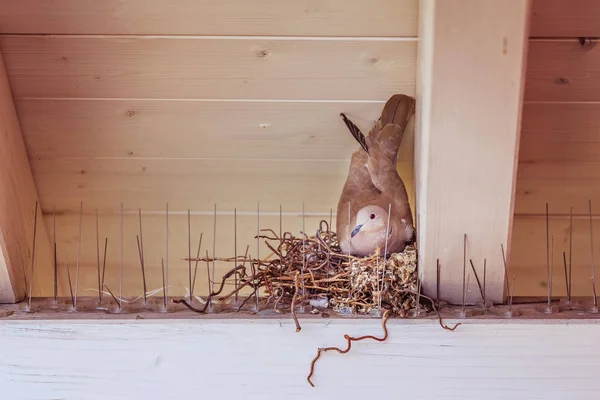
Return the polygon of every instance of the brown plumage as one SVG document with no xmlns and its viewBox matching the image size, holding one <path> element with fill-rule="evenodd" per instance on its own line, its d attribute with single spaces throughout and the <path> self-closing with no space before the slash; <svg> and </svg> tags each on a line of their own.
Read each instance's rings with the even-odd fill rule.
<svg viewBox="0 0 600 400">
<path fill-rule="evenodd" d="M 383 255 L 388 218 L 388 210 L 391 204 L 389 223 L 388 253 L 399 252 L 403 250 L 407 242 L 412 241 L 414 230 L 411 211 L 405 186 L 396 169 L 398 152 L 407 124 L 415 109 L 415 99 L 409 96 L 398 94 L 391 97 L 385 105 L 380 118 L 366 137 L 342 114 L 345 124 L 361 146 L 352 156 L 348 176 L 339 199 L 337 210 L 336 227 L 339 242 L 343 251 L 358 256 L 374 255 L 378 248 Z M 348 204 L 350 202 L 350 219 Z"/>
</svg>

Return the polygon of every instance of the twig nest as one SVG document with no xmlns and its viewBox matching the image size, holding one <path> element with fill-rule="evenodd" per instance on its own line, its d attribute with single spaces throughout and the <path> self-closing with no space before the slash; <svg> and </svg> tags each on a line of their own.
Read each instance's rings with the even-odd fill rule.
<svg viewBox="0 0 600 400">
<path fill-rule="evenodd" d="M 416 293 L 418 288 L 417 264 L 416 249 L 412 246 L 407 246 L 403 252 L 390 254 L 384 263 L 382 257 L 369 257 L 361 259 L 354 259 L 351 264 L 349 280 L 350 292 L 348 296 L 335 296 L 332 300 L 334 311 L 348 313 L 348 307 L 355 313 L 368 313 L 381 304 L 392 309 L 393 313 L 402 315 L 415 306 L 416 301 L 412 293 Z"/>
</svg>

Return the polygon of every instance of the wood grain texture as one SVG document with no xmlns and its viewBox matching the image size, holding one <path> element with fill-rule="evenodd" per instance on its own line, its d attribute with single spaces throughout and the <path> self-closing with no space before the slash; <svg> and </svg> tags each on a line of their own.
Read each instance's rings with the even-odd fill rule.
<svg viewBox="0 0 600 400">
<path fill-rule="evenodd" d="M 533 41 L 529 44 L 528 69 L 527 74 L 525 97 L 526 101 L 559 101 L 563 102 L 584 101 L 600 101 L 600 48 L 594 43 L 591 47 L 589 42 L 582 46 L 577 37 L 571 39 L 557 40 Z"/>
<path fill-rule="evenodd" d="M 497 254 L 501 244 L 508 245 L 511 233 L 521 114 L 521 106 L 525 72 L 530 5 L 528 1 L 500 1 L 478 2 L 460 0 L 439 2 L 424 0 L 420 3 L 421 30 L 419 37 L 419 97 L 415 154 L 417 208 L 416 213 L 420 221 L 417 226 L 424 292 L 435 297 L 437 279 L 436 258 L 440 260 L 444 299 L 460 304 L 463 299 L 463 235 L 468 235 L 466 257 L 481 265 L 484 258 Z M 488 264 L 488 298 L 502 302 L 504 293 L 504 271 L 501 263 Z M 476 301 L 474 297 L 467 295 L 466 302 Z"/>
<path fill-rule="evenodd" d="M 224 208 L 243 207 L 253 209 L 258 200 L 266 209 L 278 210 L 280 204 L 286 206 L 299 205 L 304 201 L 311 210 L 326 211 L 335 206 L 348 169 L 349 161 L 324 161 L 224 159 L 211 160 L 193 159 L 62 159 L 32 160 L 32 167 L 37 180 L 43 207 L 47 212 L 54 206 L 62 212 L 78 212 L 80 200 L 102 212 L 116 210 L 121 202 L 148 210 L 162 210 L 167 200 L 175 211 L 190 208 L 210 212 L 215 201 Z M 412 163 L 398 165 L 402 177 L 407 176 L 406 183 L 412 194 Z"/>
<path fill-rule="evenodd" d="M 171 101 L 111 100 L 36 100 L 19 100 L 16 105 L 29 153 L 32 158 L 84 157 L 89 158 L 115 157 L 172 158 L 220 158 L 349 160 L 351 154 L 358 146 L 339 116 L 340 111 L 346 113 L 364 132 L 368 131 L 381 112 L 383 104 L 377 103 L 229 102 L 202 101 L 198 102 Z M 399 154 L 400 161 L 407 162 L 413 160 L 414 127 L 412 122 L 406 132 Z"/>
<path fill-rule="evenodd" d="M 376 0 L 369 3 L 359 0 L 312 0 L 299 2 L 292 0 L 261 0 L 250 3 L 242 0 L 217 2 L 204 0 L 147 1 L 139 0 L 127 1 L 61 0 L 49 2 L 42 0 L 23 0 L 19 1 L 1 0 L 0 5 L 1 33 L 38 34 L 63 34 L 208 35 L 359 36 L 416 36 L 417 26 L 417 0 L 402 0 L 396 1 Z"/>
<path fill-rule="evenodd" d="M 0 248 L 0 303 L 10 303 L 20 301 L 29 289 L 25 287 L 24 274 L 28 279 L 31 284 L 31 263 L 34 227 L 34 217 L 38 196 L 29 163 L 3 62 L 0 54 Z M 38 224 L 36 234 L 36 246 L 34 276 L 34 283 L 39 285 L 41 277 L 38 271 L 49 272 L 42 277 L 50 282 L 52 278 L 52 256 L 50 243 L 41 214 L 38 208 Z"/>
<path fill-rule="evenodd" d="M 515 286 L 515 296 L 547 296 L 548 279 L 546 259 L 546 223 L 544 217 L 516 216 L 514 224 L 512 242 L 512 254 L 509 263 L 509 275 L 516 275 Z M 572 290 L 574 296 L 584 296 L 590 298 L 592 294 L 591 275 L 590 230 L 589 220 L 585 217 L 575 217 L 573 221 Z M 551 258 L 553 262 L 552 281 L 552 290 L 553 296 L 566 296 L 566 287 L 562 252 L 566 253 L 567 264 L 569 260 L 569 218 L 549 218 L 549 228 L 550 242 L 554 238 L 554 252 Z M 600 221 L 595 217 L 593 221 L 594 239 L 594 250 L 596 265 L 596 274 L 598 274 L 598 266 L 600 242 Z M 494 259 L 501 261 L 499 250 Z M 585 209 L 573 210 L 585 215 Z M 596 208 L 600 210 L 600 202 Z M 555 211 L 550 204 L 551 210 Z"/>
<path fill-rule="evenodd" d="M 344 345 L 343 334 L 382 336 L 380 320 L 316 320 L 304 322 L 301 333 L 295 333 L 293 323 L 288 318 L 280 320 L 240 321 L 178 320 L 165 322 L 155 321 L 13 321 L 0 324 L 0 345 L 5 356 L 0 360 L 0 381 L 4 398 L 12 400 L 31 398 L 143 399 L 186 398 L 198 393 L 214 397 L 259 399 L 279 397 L 288 399 L 379 398 L 417 397 L 426 400 L 448 400 L 457 398 L 498 400 L 502 399 L 529 400 L 533 398 L 585 400 L 596 399 L 599 373 L 594 366 L 600 353 L 597 339 L 600 327 L 596 321 L 529 322 L 507 323 L 474 322 L 463 325 L 455 332 L 444 331 L 435 321 L 389 321 L 389 339 L 382 343 L 367 340 L 353 344 L 350 354 L 325 353 L 316 364 L 313 389 L 306 381 L 310 363 L 319 347 Z M 389 382 L 399 382 L 392 390 Z"/>
<path fill-rule="evenodd" d="M 600 13 L 600 5 L 597 1 L 591 0 L 533 0 L 531 29 L 530 36 L 537 37 L 596 37 L 600 36 L 600 27 L 598 23 L 597 17 Z"/>
<path fill-rule="evenodd" d="M 394 93 L 414 94 L 415 77 L 416 43 L 412 41 L 309 40 L 248 39 L 111 37 L 7 36 L 0 38 L 0 48 L 4 53 L 8 73 L 15 98 L 32 97 L 191 99 L 257 99 L 382 100 Z"/>
<path fill-rule="evenodd" d="M 518 177 L 515 210 L 516 214 L 539 214 L 545 212 L 545 203 L 549 201 L 551 214 L 567 214 L 572 205 L 575 213 L 587 213 L 588 199 L 598 201 L 600 192 L 597 188 L 600 175 L 600 105 L 591 103 L 569 104 L 526 104 L 524 108 L 522 133 L 519 158 Z"/>
</svg>

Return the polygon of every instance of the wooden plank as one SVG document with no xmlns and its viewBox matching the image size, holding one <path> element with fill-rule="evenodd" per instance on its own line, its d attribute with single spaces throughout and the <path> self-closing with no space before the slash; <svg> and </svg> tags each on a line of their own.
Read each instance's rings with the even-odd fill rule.
<svg viewBox="0 0 600 400">
<path fill-rule="evenodd" d="M 595 44 L 590 46 L 589 42 L 582 46 L 577 37 L 571 39 L 556 40 L 532 41 L 529 46 L 528 68 L 526 84 L 525 99 L 529 101 L 560 101 L 564 102 L 583 101 L 600 101 L 600 57 Z"/>
<path fill-rule="evenodd" d="M 103 212 L 115 212 L 121 203 L 148 210 L 162 210 L 167 200 L 171 205 L 171 209 L 181 211 L 190 208 L 203 211 L 212 211 L 214 201 L 225 209 L 241 208 L 253 210 L 258 200 L 265 210 L 277 211 L 281 203 L 285 207 L 301 207 L 302 200 L 306 202 L 307 210 L 326 211 L 335 206 L 348 171 L 349 161 L 283 160 L 219 159 L 84 159 L 52 159 L 32 160 L 32 168 L 37 181 L 43 207 L 47 212 L 55 205 L 60 212 L 78 213 L 80 201 Z M 412 193 L 412 162 L 399 165 L 399 171 L 406 180 L 407 189 Z"/>
<path fill-rule="evenodd" d="M 548 279 L 546 259 L 546 222 L 543 216 L 535 217 L 515 216 L 512 240 L 512 254 L 509 263 L 509 274 L 515 275 L 515 296 L 547 296 Z M 585 215 L 573 219 L 572 290 L 573 296 L 584 296 L 588 298 L 592 296 L 591 274 L 590 231 L 589 220 L 585 216 L 587 209 L 580 207 L 574 211 Z M 550 238 L 554 237 L 554 252 L 551 258 L 553 262 L 552 275 L 552 290 L 553 296 L 566 296 L 566 287 L 562 252 L 566 252 L 567 264 L 569 260 L 569 222 L 568 218 L 549 218 L 549 232 Z M 598 260 L 598 240 L 600 233 L 600 222 L 596 217 L 593 221 L 595 248 L 595 260 Z M 597 212 L 600 207 L 600 203 L 592 203 Z M 556 211 L 551 202 L 550 209 Z"/>
<path fill-rule="evenodd" d="M 600 197 L 600 191 L 597 180 L 565 180 L 543 179 L 524 180 L 519 179 L 517 185 L 517 189 L 515 211 L 519 214 L 536 214 L 545 213 L 545 204 L 547 201 L 550 205 L 550 212 L 553 214 L 564 214 L 569 212 L 569 208 L 573 206 L 574 212 L 581 213 L 587 213 L 588 205 L 588 198 L 597 201 Z M 557 165 L 557 170 L 561 167 Z"/>
<path fill-rule="evenodd" d="M 30 157 L 83 157 L 90 158 L 113 157 L 208 158 L 307 159 L 348 160 L 358 145 L 339 116 L 340 111 L 346 113 L 364 132 L 368 131 L 381 112 L 383 104 L 374 103 L 235 102 L 202 102 L 119 100 L 58 101 L 34 99 L 18 101 L 16 105 Z M 413 159 L 414 127 L 412 122 L 406 132 L 399 154 L 399 159 L 406 163 Z"/>
<path fill-rule="evenodd" d="M 197 37 L 191 38 L 55 36 L 6 36 L 0 38 L 0 47 L 3 51 L 15 98 L 32 97 L 192 99 L 257 99 L 384 100 L 394 93 L 414 94 L 416 51 L 416 41 L 354 40 L 317 40 L 258 38 L 216 38 Z"/>
<path fill-rule="evenodd" d="M 442 284 L 441 297 L 455 303 L 463 301 L 463 234 L 469 235 L 466 257 L 479 265 L 499 252 L 501 244 L 507 244 L 511 234 L 513 203 L 520 125 L 520 120 L 528 31 L 530 5 L 528 1 L 498 1 L 478 2 L 462 0 L 438 2 L 423 0 L 420 4 L 420 13 L 419 68 L 416 149 L 417 214 L 420 220 L 417 227 L 424 291 L 431 296 L 436 296 L 436 259 L 440 259 Z M 488 264 L 488 300 L 503 301 L 504 287 L 504 272 L 501 263 Z M 475 294 L 467 296 L 466 302 L 476 301 Z M 476 286 L 475 278 L 469 284 Z M 488 94 L 494 93 L 492 102 Z"/>
<path fill-rule="evenodd" d="M 597 19 L 600 14 L 600 5 L 597 1 L 591 0 L 533 0 L 532 11 L 532 18 L 530 35 L 534 37 L 596 37 L 600 36 L 600 27 Z"/>
<path fill-rule="evenodd" d="M 0 54 L 0 216 L 0 303 L 11 303 L 19 301 L 24 298 L 27 290 L 24 280 L 25 274 L 31 284 L 31 266 L 35 210 L 38 197 L 30 167 L 2 58 Z M 52 264 L 51 249 L 41 212 L 38 210 L 38 222 L 36 234 L 36 251 L 34 263 L 38 270 L 48 271 Z M 42 277 L 34 271 L 35 290 L 39 293 L 39 284 Z M 43 277 L 52 283 L 52 269 L 50 274 Z M 45 293 L 53 293 L 52 289 Z"/>
<path fill-rule="evenodd" d="M 242 0 L 222 2 L 186 0 L 147 2 L 143 0 L 136 0 L 124 2 L 116 0 L 97 1 L 91 0 L 61 0 L 49 2 L 41 0 L 24 0 L 18 1 L 0 0 L 1 33 L 50 34 L 96 34 L 215 35 L 352 36 L 416 36 L 417 26 L 417 0 L 402 0 L 398 1 L 376 0 L 369 3 L 359 0 L 336 0 L 332 1 L 316 0 L 306 2 L 266 0 L 253 1 L 249 3 Z"/>
<path fill-rule="evenodd" d="M 525 103 L 523 111 L 522 132 L 522 140 L 530 139 L 537 141 L 542 145 L 546 143 L 600 143 L 600 104 L 594 103 Z"/>
<path fill-rule="evenodd" d="M 493 323 L 473 322 L 460 326 L 457 332 L 449 332 L 440 328 L 436 321 L 416 322 L 393 320 L 389 322 L 389 339 L 382 343 L 367 340 L 354 344 L 349 354 L 325 353 L 315 365 L 314 389 L 305 381 L 317 347 L 344 346 L 343 334 L 382 336 L 380 320 L 314 320 L 304 322 L 301 333 L 296 333 L 292 321 L 287 318 L 279 320 L 245 320 L 213 321 L 204 319 L 155 321 L 8 321 L 0 324 L 0 345 L 5 356 L 0 362 L 0 384 L 7 399 L 20 399 L 25 392 L 29 397 L 105 399 L 143 398 L 151 400 L 192 397 L 199 392 L 209 397 L 261 399 L 281 397 L 286 399 L 379 398 L 398 398 L 389 382 L 399 382 L 401 394 L 426 400 L 454 400 L 458 392 L 463 399 L 500 399 L 529 400 L 533 398 L 587 400 L 597 397 L 598 369 L 594 367 L 600 354 L 598 339 L 600 327 L 596 320 L 538 321 Z M 131 382 L 145 382 L 141 386 Z"/>
</svg>

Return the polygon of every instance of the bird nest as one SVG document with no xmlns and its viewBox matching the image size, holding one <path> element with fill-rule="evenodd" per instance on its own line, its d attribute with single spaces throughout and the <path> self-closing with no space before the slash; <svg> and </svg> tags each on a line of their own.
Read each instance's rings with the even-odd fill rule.
<svg viewBox="0 0 600 400">
<path fill-rule="evenodd" d="M 234 262 L 236 266 L 225 274 L 219 288 L 210 294 L 203 310 L 195 310 L 205 312 L 210 301 L 226 302 L 242 290 L 250 288 L 254 294 L 246 298 L 246 302 L 260 293 L 264 293 L 260 303 L 278 312 L 291 311 L 297 324 L 296 312 L 326 313 L 331 310 L 340 314 L 365 314 L 387 310 L 403 317 L 416 306 L 419 287 L 417 273 L 417 256 L 415 246 L 409 245 L 402 253 L 381 254 L 360 258 L 345 254 L 341 251 L 336 234 L 329 229 L 329 224 L 322 220 L 314 236 L 303 235 L 297 237 L 288 232 L 279 235 L 270 229 L 263 229 L 259 237 L 272 252 L 266 257 L 259 260 L 245 256 L 236 258 L 215 258 L 220 261 Z M 225 283 L 235 281 L 235 289 L 226 294 L 222 294 Z M 201 258 L 186 258 L 186 260 L 212 262 L 208 256 Z"/>
</svg>

